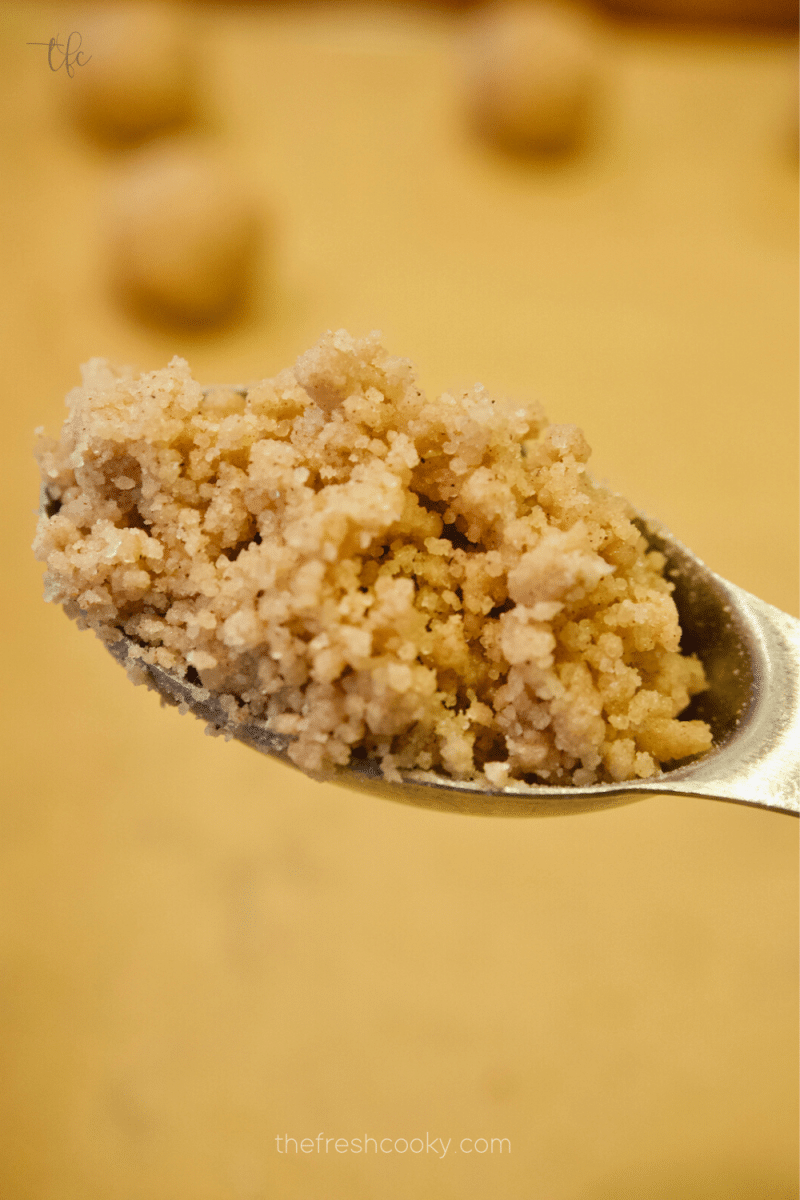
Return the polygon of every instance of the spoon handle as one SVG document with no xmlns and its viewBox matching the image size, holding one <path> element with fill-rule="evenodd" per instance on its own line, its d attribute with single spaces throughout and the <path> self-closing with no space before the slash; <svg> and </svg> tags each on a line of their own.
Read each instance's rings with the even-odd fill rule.
<svg viewBox="0 0 800 1200">
<path fill-rule="evenodd" d="M 734 616 L 741 615 L 750 650 L 753 676 L 752 699 L 748 710 L 740 714 L 737 728 L 727 741 L 705 759 L 684 768 L 678 768 L 651 788 L 660 792 L 725 800 L 800 816 L 800 621 L 727 581 L 717 580 L 724 586 Z"/>
</svg>

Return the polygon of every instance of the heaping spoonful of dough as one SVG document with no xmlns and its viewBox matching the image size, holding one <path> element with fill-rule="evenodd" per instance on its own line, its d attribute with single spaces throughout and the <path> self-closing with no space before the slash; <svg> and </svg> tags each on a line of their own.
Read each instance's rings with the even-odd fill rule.
<svg viewBox="0 0 800 1200">
<path fill-rule="evenodd" d="M 358 339 L 332 332 L 276 378 L 241 387 L 200 387 L 182 359 L 142 376 L 94 359 L 67 400 L 70 413 L 58 441 L 42 438 L 38 452 L 44 486 L 35 553 L 47 563 L 46 596 L 100 636 L 131 676 L 222 732 L 316 777 L 423 807 L 494 815 L 552 815 L 596 810 L 668 793 L 728 800 L 798 814 L 800 797 L 800 622 L 719 578 L 661 527 L 638 516 L 626 501 L 596 484 L 585 470 L 590 448 L 576 427 L 549 424 L 539 406 L 489 396 L 479 384 L 463 395 L 425 399 L 409 362 L 387 355 L 376 335 Z"/>
</svg>

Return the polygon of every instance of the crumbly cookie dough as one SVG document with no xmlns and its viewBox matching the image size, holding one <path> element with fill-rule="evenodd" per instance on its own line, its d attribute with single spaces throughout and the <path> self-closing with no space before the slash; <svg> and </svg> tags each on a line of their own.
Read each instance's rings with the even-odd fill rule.
<svg viewBox="0 0 800 1200">
<path fill-rule="evenodd" d="M 563 152 L 577 145 L 586 134 L 599 88 L 600 58 L 595 16 L 580 6 L 555 0 L 494 0 L 475 9 L 468 17 L 464 49 L 466 104 L 474 125 L 486 138 L 512 150 L 532 152 Z"/>
<path fill-rule="evenodd" d="M 318 774 L 362 756 L 376 757 L 390 780 L 415 767 L 500 785 L 510 779 L 575 785 L 649 777 L 664 763 L 709 749 L 712 733 L 703 721 L 677 719 L 692 695 L 706 687 L 701 663 L 680 653 L 678 617 L 660 553 L 650 552 L 626 501 L 594 483 L 585 470 L 590 448 L 576 426 L 549 424 L 540 407 L 489 395 L 479 384 L 464 394 L 425 398 L 408 361 L 388 355 L 376 334 L 357 340 L 340 331 L 328 334 L 290 369 L 239 392 L 201 388 L 180 357 L 163 370 L 140 375 L 95 358 L 84 369 L 84 384 L 66 397 L 70 413 L 58 441 L 42 437 L 37 453 L 54 515 L 41 517 L 34 549 L 46 566 L 46 595 L 111 643 L 123 632 L 134 641 L 134 654 L 224 696 L 233 720 L 265 719 L 273 730 L 292 736 L 290 756 L 301 769 Z"/>
</svg>

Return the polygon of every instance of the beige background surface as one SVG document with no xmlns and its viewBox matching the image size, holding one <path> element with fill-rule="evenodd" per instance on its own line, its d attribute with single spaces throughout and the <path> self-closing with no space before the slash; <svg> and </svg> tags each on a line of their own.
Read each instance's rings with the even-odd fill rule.
<svg viewBox="0 0 800 1200">
<path fill-rule="evenodd" d="M 658 799 L 586 818 L 497 822 L 414 811 L 312 783 L 236 745 L 218 742 L 129 682 L 99 645 L 41 602 L 40 569 L 30 554 L 37 484 L 31 452 L 33 426 L 56 430 L 79 363 L 95 353 L 153 368 L 180 351 L 204 381 L 249 378 L 281 369 L 329 327 L 382 328 L 390 350 L 414 358 L 429 389 L 474 382 L 543 398 L 552 418 L 582 424 L 594 449 L 594 472 L 664 521 L 722 574 L 776 604 L 797 612 L 796 163 L 788 147 L 793 46 L 781 37 L 617 29 L 608 33 L 606 98 L 587 152 L 557 166 L 508 161 L 475 143 L 461 124 L 451 16 L 379 10 L 198 9 L 207 124 L 255 181 L 275 231 L 248 318 L 209 337 L 144 329 L 118 311 L 105 293 L 97 215 L 113 155 L 83 142 L 65 116 L 70 79 L 47 69 L 46 50 L 25 45 L 68 29 L 68 9 L 4 5 L 1 23 L 3 459 L 3 794 L 0 803 L 0 1196 L 5 1200 L 483 1200 L 786 1200 L 797 1195 L 797 824 L 786 817 L 710 802 Z M 313 1137 L 452 1138 L 449 1154 L 278 1154 L 275 1136 Z M 456 1152 L 460 1139 L 509 1138 L 511 1154 Z"/>
</svg>

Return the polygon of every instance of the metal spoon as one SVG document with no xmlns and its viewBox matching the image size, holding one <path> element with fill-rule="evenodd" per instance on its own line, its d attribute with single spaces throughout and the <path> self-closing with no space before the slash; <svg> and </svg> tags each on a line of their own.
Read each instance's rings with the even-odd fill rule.
<svg viewBox="0 0 800 1200">
<path fill-rule="evenodd" d="M 800 622 L 717 575 L 658 523 L 641 518 L 639 524 L 651 546 L 665 555 L 683 631 L 682 650 L 696 653 L 703 663 L 711 687 L 693 700 L 688 715 L 706 720 L 712 728 L 715 748 L 647 780 L 582 787 L 555 787 L 514 781 L 500 789 L 455 780 L 436 772 L 408 771 L 400 783 L 385 780 L 376 762 L 356 762 L 335 770 L 323 780 L 393 800 L 439 810 L 498 816 L 549 816 L 589 812 L 630 803 L 654 795 L 669 794 L 723 800 L 800 816 Z M 169 705 L 178 705 L 208 722 L 219 732 L 294 767 L 286 751 L 291 737 L 271 732 L 265 721 L 233 722 L 212 693 L 158 667 L 135 660 L 147 673 L 147 681 Z M 124 665 L 132 641 L 123 635 L 107 648 Z M 48 513 L 55 508 L 43 491 L 42 510 Z"/>
</svg>

